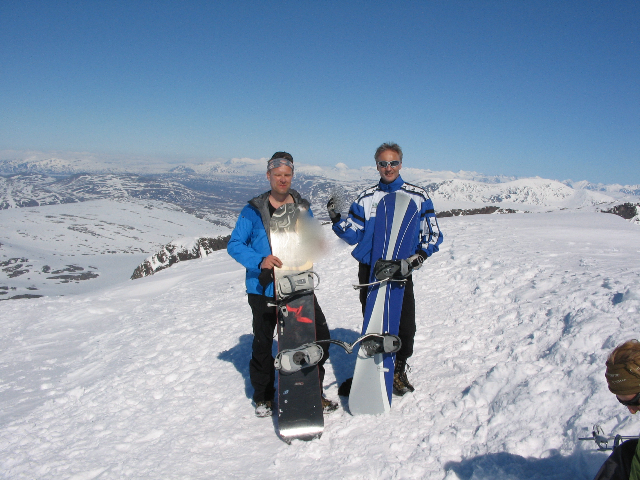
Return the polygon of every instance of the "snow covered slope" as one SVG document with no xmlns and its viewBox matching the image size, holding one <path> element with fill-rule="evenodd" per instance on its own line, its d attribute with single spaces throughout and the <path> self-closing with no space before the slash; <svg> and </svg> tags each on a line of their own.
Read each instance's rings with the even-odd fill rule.
<svg viewBox="0 0 640 480">
<path fill-rule="evenodd" d="M 105 199 L 78 203 L 0 210 L 0 300 L 21 296 L 66 295 L 93 290 L 124 281 L 130 277 L 136 267 L 148 256 L 155 253 L 165 244 L 179 237 L 216 236 L 231 233 L 228 227 L 218 226 L 185 213 L 174 205 L 159 202 L 130 199 L 123 201 Z"/>
<path fill-rule="evenodd" d="M 562 212 L 445 218 L 440 221 L 446 239 L 440 252 L 431 257 L 415 278 L 418 331 L 409 376 L 418 390 L 394 401 L 390 415 L 353 417 L 343 408 L 326 418 L 325 434 L 318 441 L 288 445 L 276 438 L 274 420 L 254 417 L 248 372 L 251 344 L 250 312 L 244 292 L 242 267 L 221 250 L 204 259 L 180 263 L 153 276 L 74 295 L 0 302 L 0 477 L 63 479 L 167 478 L 310 479 L 591 479 L 607 455 L 575 439 L 599 421 L 608 433 L 637 434 L 640 426 L 606 389 L 603 366 L 607 354 L 620 341 L 640 336 L 640 228 L 616 216 L 597 213 Z M 359 333 L 361 317 L 356 291 L 351 288 L 358 269 L 348 247 L 326 230 L 330 255 L 316 264 L 323 283 L 317 293 L 334 337 L 353 342 Z M 337 385 L 352 374 L 355 358 L 332 346 L 325 385 L 327 396 L 337 399 Z"/>
</svg>

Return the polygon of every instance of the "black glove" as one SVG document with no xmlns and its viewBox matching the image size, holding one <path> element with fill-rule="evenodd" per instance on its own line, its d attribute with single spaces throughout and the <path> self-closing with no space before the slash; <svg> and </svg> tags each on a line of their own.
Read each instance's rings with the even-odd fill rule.
<svg viewBox="0 0 640 480">
<path fill-rule="evenodd" d="M 273 269 L 262 268 L 258 279 L 261 286 L 266 288 L 273 280 Z"/>
<path fill-rule="evenodd" d="M 331 197 L 328 202 L 327 205 L 327 210 L 330 218 L 333 224 L 339 222 L 341 218 L 341 214 L 335 210 L 335 202 L 333 197 Z"/>
</svg>

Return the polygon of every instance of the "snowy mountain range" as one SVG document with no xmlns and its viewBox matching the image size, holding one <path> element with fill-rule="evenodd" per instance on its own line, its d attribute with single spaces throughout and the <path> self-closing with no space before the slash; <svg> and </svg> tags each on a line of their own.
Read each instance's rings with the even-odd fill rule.
<svg viewBox="0 0 640 480">
<path fill-rule="evenodd" d="M 266 159 L 237 159 L 182 165 L 126 163 L 100 160 L 88 155 L 60 158 L 35 153 L 14 158 L 7 151 L 0 154 L 0 209 L 15 207 L 81 202 L 92 199 L 119 198 L 151 199 L 171 203 L 208 221 L 232 227 L 238 212 L 250 197 L 269 188 L 264 174 Z M 585 182 L 560 181 L 537 178 L 490 177 L 472 172 L 437 172 L 407 167 L 402 170 L 404 180 L 424 187 L 431 194 L 438 213 L 452 209 L 473 209 L 491 205 L 522 211 L 545 211 L 561 209 L 601 209 L 627 202 L 636 203 L 640 198 L 640 186 L 602 185 Z M 373 166 L 352 170 L 342 163 L 330 168 L 297 164 L 294 188 L 310 200 L 316 214 L 324 217 L 324 204 L 338 185 L 350 202 L 359 191 L 377 181 L 377 172 Z"/>
<path fill-rule="evenodd" d="M 269 188 L 264 172 L 266 159 L 239 159 L 179 165 L 129 163 L 126 169 L 117 159 L 108 161 L 81 154 L 60 158 L 37 154 L 9 159 L 4 151 L 0 165 L 0 298 L 22 298 L 83 291 L 88 287 L 130 277 L 138 266 L 147 273 L 153 271 L 152 265 L 163 267 L 201 252 L 200 246 L 191 253 L 193 246 L 230 233 L 239 212 L 249 199 Z M 574 184 L 539 178 L 490 177 L 470 172 L 438 172 L 404 167 L 402 173 L 405 180 L 423 187 L 430 193 L 440 217 L 482 213 L 577 211 L 624 211 L 632 222 L 639 223 L 637 208 L 640 198 L 638 186 L 598 186 L 581 182 Z M 330 168 L 299 164 L 296 169 L 294 188 L 310 200 L 317 217 L 326 220 L 325 205 L 330 195 L 339 192 L 347 206 L 362 189 L 377 182 L 378 174 L 374 167 L 350 169 L 342 163 Z M 66 248 L 53 256 L 57 262 L 50 263 L 48 254 L 63 242 Z"/>
</svg>

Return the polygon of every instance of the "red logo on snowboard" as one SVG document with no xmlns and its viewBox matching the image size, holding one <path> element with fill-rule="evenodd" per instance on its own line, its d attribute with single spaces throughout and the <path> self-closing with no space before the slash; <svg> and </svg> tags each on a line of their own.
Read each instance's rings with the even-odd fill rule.
<svg viewBox="0 0 640 480">
<path fill-rule="evenodd" d="M 301 315 L 302 313 L 303 306 L 302 305 L 297 308 L 290 307 L 288 304 L 286 307 L 288 312 L 293 312 L 297 321 L 303 323 L 313 323 L 313 320 L 310 319 Z"/>
</svg>

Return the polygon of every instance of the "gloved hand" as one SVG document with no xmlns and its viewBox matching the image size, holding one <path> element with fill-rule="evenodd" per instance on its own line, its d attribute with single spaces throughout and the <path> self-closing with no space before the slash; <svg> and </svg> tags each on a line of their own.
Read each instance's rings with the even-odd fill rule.
<svg viewBox="0 0 640 480">
<path fill-rule="evenodd" d="M 273 281 L 273 269 L 269 268 L 262 268 L 260 274 L 258 278 L 260 285 L 265 288 Z"/>
<path fill-rule="evenodd" d="M 328 202 L 327 205 L 327 210 L 330 218 L 333 224 L 339 222 L 341 218 L 341 214 L 335 210 L 335 201 L 333 197 L 331 197 Z"/>
<path fill-rule="evenodd" d="M 402 276 L 406 277 L 411 274 L 412 271 L 419 269 L 422 265 L 425 258 L 423 253 L 418 253 L 400 261 L 400 271 Z"/>
</svg>

